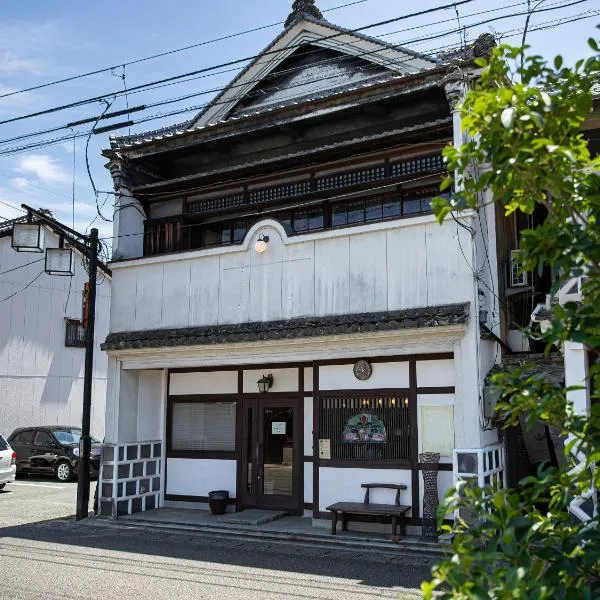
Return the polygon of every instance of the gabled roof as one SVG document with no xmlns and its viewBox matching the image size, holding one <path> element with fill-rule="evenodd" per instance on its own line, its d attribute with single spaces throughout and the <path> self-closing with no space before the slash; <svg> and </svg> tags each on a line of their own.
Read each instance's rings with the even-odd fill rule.
<svg viewBox="0 0 600 600">
<path fill-rule="evenodd" d="M 119 148 L 184 134 L 231 120 L 242 118 L 344 92 L 351 89 L 373 86 L 386 81 L 425 72 L 441 65 L 438 60 L 350 29 L 343 28 L 326 21 L 311 0 L 297 0 L 282 32 L 255 58 L 195 117 L 184 122 L 154 130 L 126 136 L 111 136 L 111 148 Z M 280 94 L 271 93 L 279 87 Z"/>
<path fill-rule="evenodd" d="M 286 60 L 301 48 L 308 45 L 329 50 L 352 59 L 358 59 L 378 67 L 380 77 L 385 71 L 391 76 L 414 74 L 437 66 L 437 62 L 425 56 L 360 33 L 334 25 L 322 19 L 318 19 L 303 13 L 301 18 L 295 21 L 278 36 L 248 65 L 201 111 L 197 117 L 189 122 L 188 127 L 204 126 L 226 120 L 238 103 L 254 90 Z M 316 54 L 314 67 L 317 62 L 323 65 L 332 63 L 333 59 L 324 59 Z M 332 89 L 339 87 L 339 81 L 332 81 Z M 323 86 L 316 85 L 315 90 L 322 94 Z M 312 80 L 318 83 L 318 77 Z"/>
</svg>

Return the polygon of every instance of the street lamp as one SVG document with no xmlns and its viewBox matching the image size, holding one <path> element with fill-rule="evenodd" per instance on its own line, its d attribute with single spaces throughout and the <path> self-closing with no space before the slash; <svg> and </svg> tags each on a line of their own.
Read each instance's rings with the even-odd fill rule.
<svg viewBox="0 0 600 600">
<path fill-rule="evenodd" d="M 267 375 L 263 375 L 262 378 L 257 381 L 258 388 L 260 393 L 267 393 L 273 385 L 273 377 L 272 373 Z"/>
<path fill-rule="evenodd" d="M 47 248 L 45 258 L 45 272 L 50 275 L 69 276 L 73 276 L 75 272 L 74 261 L 74 254 L 72 248 Z"/>
<path fill-rule="evenodd" d="M 13 223 L 12 244 L 13 249 L 19 252 L 43 252 L 44 246 L 44 230 L 40 223 L 26 222 L 28 223 Z"/>
<path fill-rule="evenodd" d="M 57 222 L 46 215 L 23 204 L 22 207 L 28 211 L 28 223 L 14 223 L 13 228 L 12 246 L 16 251 L 31 252 L 44 252 L 44 234 L 43 223 L 59 231 L 60 248 L 46 248 L 45 265 L 45 272 L 52 275 L 74 276 L 74 257 L 72 248 L 64 248 L 64 237 L 68 237 L 71 245 L 87 258 L 89 279 L 87 296 L 88 300 L 87 307 L 88 311 L 86 337 L 81 436 L 79 448 L 79 464 L 76 509 L 76 519 L 80 520 L 88 516 L 90 477 L 90 459 L 91 445 L 90 428 L 92 385 L 95 317 L 96 283 L 99 241 L 97 228 L 92 228 L 89 236 L 83 235 Z M 35 223 L 31 222 L 32 214 L 38 219 Z"/>
</svg>

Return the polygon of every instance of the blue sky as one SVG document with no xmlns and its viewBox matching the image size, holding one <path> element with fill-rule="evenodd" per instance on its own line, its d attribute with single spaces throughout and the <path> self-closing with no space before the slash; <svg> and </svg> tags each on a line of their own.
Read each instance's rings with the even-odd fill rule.
<svg viewBox="0 0 600 600">
<path fill-rule="evenodd" d="M 218 3 L 194 0 L 124 0 L 117 4 L 76 0 L 2 0 L 3 16 L 0 26 L 0 94 L 29 87 L 250 29 L 283 21 L 290 11 L 292 0 L 229 0 Z M 23 204 L 52 209 L 58 219 L 71 224 L 73 187 L 75 191 L 75 227 L 85 231 L 96 215 L 94 197 L 85 166 L 85 138 L 79 138 L 73 148 L 73 140 L 0 157 L 0 220 L 23 214 L 13 207 Z M 253 33 L 125 67 L 125 82 L 129 87 L 257 53 L 282 31 L 282 25 L 278 24 Z M 109 72 L 26 93 L 0 98 L 0 121 L 123 88 L 122 68 Z M 457 32 L 437 40 L 426 37 L 457 28 L 455 10 L 448 10 L 364 31 L 393 43 L 404 44 L 415 51 L 436 51 L 439 47 L 459 44 Z M 446 0 L 403 2 L 396 0 L 367 0 L 336 10 L 326 11 L 353 0 L 316 0 L 328 21 L 351 28 L 450 3 Z M 576 22 L 529 33 L 528 40 L 535 52 L 549 58 L 560 52 L 569 63 L 590 53 L 585 40 L 591 36 L 600 37 L 595 25 L 600 22 L 600 16 L 592 16 Z M 105 105 L 95 104 L 0 126 L 0 140 L 58 126 L 80 119 L 98 115 Z M 236 73 L 235 71 L 128 96 L 129 106 L 146 104 L 225 85 Z M 526 0 L 475 0 L 458 8 L 462 26 L 528 9 Z M 597 0 L 591 0 L 532 16 L 530 28 L 557 25 L 560 19 L 599 13 Z M 466 30 L 467 43 L 485 31 L 503 35 L 506 42 L 518 44 L 525 17 L 520 15 Z M 99 190 L 111 190 L 113 186 L 99 151 L 108 145 L 108 133 L 91 137 L 88 154 L 92 175 Z M 210 94 L 138 113 L 136 119 L 207 102 Z M 143 131 L 186 120 L 195 113 L 191 112 L 134 126 L 133 131 Z M 98 220 L 94 223 L 104 236 L 111 236 L 112 224 Z M 539 8 L 569 4 L 575 0 L 546 0 Z M 103 213 L 110 218 L 112 198 L 100 194 L 100 202 L 107 200 Z M 110 111 L 126 108 L 124 98 L 116 98 Z M 26 141 L 33 141 L 69 134 L 69 130 Z M 0 152 L 23 142 L 0 144 Z"/>
</svg>

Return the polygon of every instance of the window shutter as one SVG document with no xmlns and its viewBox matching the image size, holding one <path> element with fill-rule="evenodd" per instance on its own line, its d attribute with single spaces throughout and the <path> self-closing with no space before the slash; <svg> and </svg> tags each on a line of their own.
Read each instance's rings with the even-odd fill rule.
<svg viewBox="0 0 600 600">
<path fill-rule="evenodd" d="M 235 426 L 236 406 L 235 402 L 199 402 L 193 403 L 175 402 L 173 406 L 172 419 L 172 450 L 181 450 L 235 451 Z"/>
</svg>

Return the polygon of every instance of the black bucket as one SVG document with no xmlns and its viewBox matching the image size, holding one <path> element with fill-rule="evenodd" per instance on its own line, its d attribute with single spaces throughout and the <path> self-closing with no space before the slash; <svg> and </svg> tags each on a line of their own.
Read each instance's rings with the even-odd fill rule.
<svg viewBox="0 0 600 600">
<path fill-rule="evenodd" d="M 210 491 L 208 494 L 208 501 L 211 513 L 214 515 L 220 515 L 225 514 L 229 497 L 229 492 L 225 490 L 218 490 L 216 491 Z"/>
</svg>

